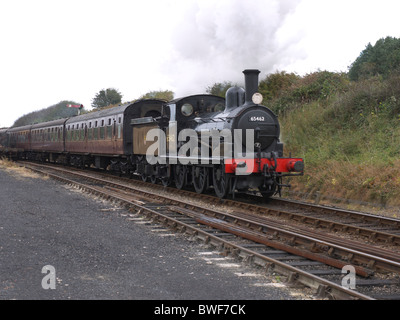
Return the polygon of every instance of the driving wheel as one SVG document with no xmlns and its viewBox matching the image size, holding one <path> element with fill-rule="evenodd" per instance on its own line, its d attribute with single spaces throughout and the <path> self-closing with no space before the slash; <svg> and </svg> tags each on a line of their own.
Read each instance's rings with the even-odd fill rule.
<svg viewBox="0 0 400 320">
<path fill-rule="evenodd" d="M 214 191 L 216 195 L 220 198 L 225 198 L 227 195 L 229 191 L 229 178 L 225 172 L 224 167 L 223 165 L 217 165 L 219 166 L 214 166 L 213 171 L 213 181 Z"/>
<path fill-rule="evenodd" d="M 193 184 L 194 188 L 197 193 L 204 193 L 206 190 L 208 186 L 207 179 L 208 181 L 208 169 L 207 167 L 195 166 L 192 171 L 192 176 Z"/>
</svg>

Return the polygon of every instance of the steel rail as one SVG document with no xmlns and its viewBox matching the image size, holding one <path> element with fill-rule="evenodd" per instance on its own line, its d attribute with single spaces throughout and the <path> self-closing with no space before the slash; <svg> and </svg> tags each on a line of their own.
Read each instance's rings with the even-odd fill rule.
<svg viewBox="0 0 400 320">
<path fill-rule="evenodd" d="M 286 204 L 292 207 L 302 209 L 306 209 L 313 212 L 326 214 L 328 213 L 333 215 L 347 217 L 353 217 L 359 219 L 364 222 L 369 222 L 378 224 L 383 226 L 387 226 L 391 228 L 400 230 L 400 220 L 398 219 L 368 213 L 364 212 L 361 212 L 334 207 L 324 206 L 292 200 L 280 198 L 271 198 L 268 202 L 272 204 L 275 203 L 281 205 Z"/>
<path fill-rule="evenodd" d="M 175 208 L 174 211 L 178 211 L 187 215 L 196 215 L 194 209 L 198 212 L 221 221 L 231 223 L 228 225 L 221 222 L 221 228 L 228 232 L 235 232 L 244 226 L 246 228 L 239 231 L 244 232 L 251 230 L 256 237 L 251 238 L 251 240 L 282 250 L 336 267 L 341 268 L 350 263 L 359 265 L 355 267 L 358 274 L 365 277 L 372 275 L 372 270 L 392 272 L 400 273 L 400 263 L 373 255 L 352 249 L 352 242 L 343 243 L 348 247 L 341 246 L 312 237 L 301 234 L 296 231 L 290 231 L 273 225 L 259 223 L 239 216 L 207 209 L 192 205 L 188 205 L 192 210 L 180 208 Z M 206 220 L 203 221 L 211 224 L 211 226 L 215 226 L 216 220 Z M 334 256 L 341 257 L 341 260 L 331 258 Z M 366 269 L 360 265 L 366 265 Z M 297 246 L 304 248 L 304 249 L 294 247 Z M 284 244 L 285 242 L 290 244 Z"/>
<path fill-rule="evenodd" d="M 255 221 L 262 223 L 268 223 L 269 225 L 279 227 L 290 231 L 294 231 L 310 237 L 315 237 L 319 239 L 324 241 L 333 243 L 342 246 L 349 246 L 351 241 L 351 245 L 353 249 L 374 255 L 393 261 L 400 262 L 400 253 L 393 252 L 392 250 L 388 250 L 378 247 L 367 245 L 364 243 L 358 243 L 353 240 L 348 240 L 335 236 L 330 235 L 316 231 L 310 231 L 310 229 L 297 226 L 284 225 L 276 220 L 272 220 L 262 216 L 256 216 L 244 213 L 233 212 L 232 214 Z"/>
</svg>

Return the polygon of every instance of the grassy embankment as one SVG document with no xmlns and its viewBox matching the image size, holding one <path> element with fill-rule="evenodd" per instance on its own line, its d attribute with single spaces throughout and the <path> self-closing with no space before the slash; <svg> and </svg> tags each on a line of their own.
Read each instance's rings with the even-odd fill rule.
<svg viewBox="0 0 400 320">
<path fill-rule="evenodd" d="M 282 141 L 284 142 L 287 155 L 291 152 L 293 156 L 305 158 L 305 177 L 291 179 L 292 191 L 300 192 L 310 199 L 314 199 L 319 192 L 326 199 L 352 200 L 372 203 L 382 207 L 400 207 L 400 74 L 393 75 L 387 79 L 372 78 L 355 82 L 349 81 L 346 74 L 323 72 L 317 72 L 301 78 L 283 73 L 274 75 L 282 80 L 275 91 L 268 90 L 264 93 L 271 98 L 266 104 L 280 116 Z M 266 80 L 261 86 L 261 91 L 267 87 Z"/>
</svg>

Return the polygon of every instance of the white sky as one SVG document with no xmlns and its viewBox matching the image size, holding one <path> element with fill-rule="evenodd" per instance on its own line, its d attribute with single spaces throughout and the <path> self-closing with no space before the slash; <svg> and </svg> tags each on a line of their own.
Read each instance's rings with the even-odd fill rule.
<svg viewBox="0 0 400 320">
<path fill-rule="evenodd" d="M 243 68 L 257 68 L 262 71 L 261 78 L 272 72 L 285 70 L 303 75 L 317 70 L 345 71 L 370 41 L 373 45 L 378 39 L 388 36 L 400 38 L 400 0 L 233 0 L 70 0 L 0 0 L 0 82 L 1 106 L 0 127 L 11 126 L 17 118 L 30 112 L 51 106 L 63 100 L 73 100 L 90 109 L 93 96 L 102 89 L 113 87 L 118 89 L 123 95 L 123 102 L 132 100 L 152 90 L 173 90 L 176 96 L 205 92 L 206 87 L 218 81 L 241 81 Z"/>
</svg>

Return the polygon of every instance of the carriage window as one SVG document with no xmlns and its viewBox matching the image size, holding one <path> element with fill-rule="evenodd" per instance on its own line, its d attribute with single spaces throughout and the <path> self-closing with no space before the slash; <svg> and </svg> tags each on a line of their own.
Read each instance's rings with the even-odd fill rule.
<svg viewBox="0 0 400 320">
<path fill-rule="evenodd" d="M 108 124 L 110 127 L 111 123 L 111 119 L 112 118 L 108 119 Z"/>
<path fill-rule="evenodd" d="M 194 108 L 192 107 L 194 106 L 188 103 L 185 103 L 181 108 L 181 110 L 182 114 L 186 116 L 190 116 L 193 112 Z"/>
</svg>

